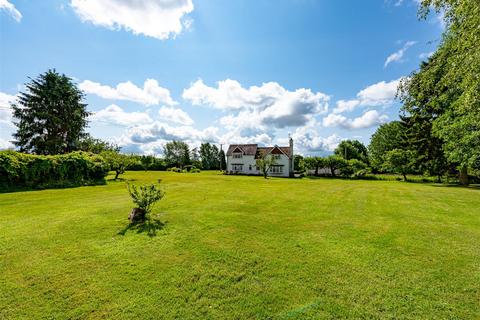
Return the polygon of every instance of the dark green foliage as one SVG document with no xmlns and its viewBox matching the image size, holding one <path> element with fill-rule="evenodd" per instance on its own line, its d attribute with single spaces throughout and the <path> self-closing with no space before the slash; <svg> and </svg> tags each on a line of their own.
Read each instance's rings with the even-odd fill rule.
<svg viewBox="0 0 480 320">
<path fill-rule="evenodd" d="M 105 151 L 111 151 L 118 152 L 120 151 L 120 147 L 116 144 L 107 142 L 100 139 L 95 138 L 88 134 L 84 134 L 86 135 L 80 139 L 79 142 L 78 146 L 78 150 L 99 154 Z"/>
<path fill-rule="evenodd" d="M 294 171 L 303 172 L 304 172 L 306 168 L 305 164 L 305 160 L 303 156 L 296 154 L 294 156 Z"/>
<path fill-rule="evenodd" d="M 128 155 L 131 159 L 126 169 L 134 171 L 142 170 L 159 171 L 163 171 L 167 169 L 167 165 L 164 159 L 156 157 L 152 155 L 137 155 L 131 154 L 133 155 Z"/>
<path fill-rule="evenodd" d="M 334 154 L 343 158 L 346 160 L 355 159 L 359 160 L 365 163 L 368 163 L 368 153 L 367 149 L 364 144 L 357 140 L 343 140 L 334 151 Z"/>
<path fill-rule="evenodd" d="M 339 171 L 341 172 L 342 169 L 347 166 L 347 160 L 346 160 L 342 157 L 335 155 L 331 155 L 323 159 L 324 163 L 324 166 L 330 169 L 331 174 L 332 178 L 336 176 L 336 172 Z"/>
<path fill-rule="evenodd" d="M 116 175 L 115 176 L 115 181 L 121 173 L 122 175 L 128 167 L 138 162 L 134 157 L 113 151 L 105 151 L 100 154 L 105 161 L 108 165 L 110 170 L 115 171 Z"/>
<path fill-rule="evenodd" d="M 86 110 L 86 106 L 83 102 L 84 95 L 68 77 L 53 70 L 49 70 L 26 84 L 26 91 L 20 93 L 16 103 L 12 105 L 14 118 L 17 131 L 14 135 L 14 143 L 20 151 L 47 155 L 67 153 L 78 149 L 80 139 L 85 136 L 84 130 L 87 125 L 87 118 L 89 114 Z"/>
<path fill-rule="evenodd" d="M 324 168 L 326 165 L 324 160 L 326 160 L 324 158 L 320 157 L 308 157 L 304 159 L 304 164 L 307 169 L 315 170 L 314 175 L 317 176 L 319 175 L 319 170 L 320 168 Z"/>
<path fill-rule="evenodd" d="M 200 149 L 199 153 L 202 165 L 203 170 L 216 170 L 220 168 L 219 155 L 219 150 L 217 146 L 213 144 L 207 143 L 202 143 L 200 147 Z"/>
<path fill-rule="evenodd" d="M 155 203 L 161 200 L 164 196 L 164 192 L 161 187 L 159 183 L 148 184 L 139 186 L 133 184 L 127 183 L 127 188 L 129 193 L 132 198 L 132 200 L 137 207 L 144 210 L 147 215 L 150 213 L 152 208 Z"/>
<path fill-rule="evenodd" d="M 419 71 L 413 72 L 400 88 L 401 98 L 405 105 L 407 116 L 417 117 L 409 120 L 418 124 L 425 133 L 420 137 L 431 141 L 426 153 L 424 149 L 419 155 L 424 157 L 424 162 L 435 171 L 440 171 L 443 166 L 443 162 L 436 161 L 429 165 L 430 157 L 438 153 L 438 144 L 441 144 L 441 149 L 444 153 L 447 161 L 458 165 L 460 172 L 460 183 L 468 184 L 468 170 L 474 170 L 475 164 L 480 160 L 480 76 L 480 2 L 476 0 L 423 0 L 420 9 L 420 16 L 425 18 L 432 8 L 443 13 L 446 28 L 438 49 L 428 61 L 422 65 Z M 435 141 L 432 137 L 439 139 Z"/>
<path fill-rule="evenodd" d="M 226 170 L 227 166 L 226 161 L 226 156 L 224 151 L 220 149 L 219 154 L 220 170 Z"/>
<path fill-rule="evenodd" d="M 348 178 L 359 178 L 364 176 L 371 172 L 370 171 L 367 165 L 363 162 L 357 159 L 349 159 L 351 160 L 347 160 L 346 164 L 340 168 L 341 172 L 341 175 Z"/>
<path fill-rule="evenodd" d="M 395 149 L 402 149 L 406 139 L 405 129 L 402 123 L 398 121 L 394 121 L 381 125 L 372 136 L 370 143 L 368 147 L 370 164 L 374 170 L 379 171 L 382 169 L 385 160 L 385 156 L 387 152 Z"/>
<path fill-rule="evenodd" d="M 414 167 L 416 156 L 414 152 L 410 150 L 395 149 L 388 152 L 385 157 L 384 168 L 386 171 L 396 173 L 403 175 L 405 181 L 407 181 L 407 174 L 414 172 Z"/>
<path fill-rule="evenodd" d="M 72 185 L 81 185 L 97 183 L 102 183 L 108 172 L 108 167 L 101 156 L 84 152 L 73 152 L 68 154 L 51 156 L 34 155 L 11 151 L 0 151 L 0 185 L 7 187 L 33 187 L 38 188 L 67 186 Z"/>
<path fill-rule="evenodd" d="M 185 142 L 179 141 L 174 141 L 167 143 L 164 147 L 164 154 L 165 160 L 168 166 L 175 166 L 180 168 L 190 163 L 190 155 L 189 146 Z"/>
</svg>

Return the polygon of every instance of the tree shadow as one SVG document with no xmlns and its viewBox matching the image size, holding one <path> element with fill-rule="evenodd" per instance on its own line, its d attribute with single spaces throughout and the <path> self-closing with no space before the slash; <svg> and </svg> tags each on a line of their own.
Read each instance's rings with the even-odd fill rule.
<svg viewBox="0 0 480 320">
<path fill-rule="evenodd" d="M 143 222 L 135 223 L 131 223 L 117 233 L 123 236 L 130 231 L 135 232 L 138 234 L 145 233 L 150 237 L 154 237 L 158 234 L 156 233 L 161 230 L 166 226 L 167 222 L 163 222 L 154 217 L 147 219 Z"/>
<path fill-rule="evenodd" d="M 431 186 L 435 187 L 454 188 L 458 188 L 472 190 L 480 190 L 480 184 L 471 184 L 467 186 L 465 186 L 457 184 L 432 184 Z"/>
</svg>

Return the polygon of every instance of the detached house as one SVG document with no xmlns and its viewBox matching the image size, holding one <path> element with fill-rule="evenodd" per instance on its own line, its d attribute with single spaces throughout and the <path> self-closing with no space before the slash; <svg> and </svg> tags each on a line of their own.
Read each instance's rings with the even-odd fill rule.
<svg viewBox="0 0 480 320">
<path fill-rule="evenodd" d="M 290 137 L 290 142 L 288 147 L 281 147 L 276 145 L 272 147 L 260 147 L 256 144 L 238 144 L 230 145 L 227 152 L 227 174 L 261 175 L 262 173 L 256 165 L 256 160 L 269 156 L 273 157 L 275 160 L 275 164 L 270 169 L 268 173 L 269 176 L 292 177 L 294 169 L 293 162 L 293 141 Z"/>
</svg>

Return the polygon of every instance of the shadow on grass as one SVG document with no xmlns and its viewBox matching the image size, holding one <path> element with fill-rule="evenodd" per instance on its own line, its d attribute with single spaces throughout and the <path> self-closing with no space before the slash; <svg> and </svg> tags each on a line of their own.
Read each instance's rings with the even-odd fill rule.
<svg viewBox="0 0 480 320">
<path fill-rule="evenodd" d="M 480 184 L 471 184 L 467 186 L 465 186 L 457 184 L 433 184 L 430 186 L 438 187 L 453 188 L 457 188 L 473 190 L 480 190 Z"/>
<path fill-rule="evenodd" d="M 0 193 L 10 193 L 32 191 L 38 191 L 50 189 L 69 189 L 82 187 L 87 186 L 100 186 L 108 184 L 105 180 L 98 180 L 96 181 L 92 181 L 77 183 L 79 182 L 68 182 L 50 183 L 52 184 L 45 183 L 36 185 L 28 186 L 1 185 L 0 186 Z"/>
<path fill-rule="evenodd" d="M 125 228 L 118 232 L 118 235 L 122 235 L 123 236 L 128 232 L 135 232 L 138 234 L 144 233 L 148 235 L 149 237 L 153 237 L 156 236 L 158 231 L 162 230 L 165 226 L 167 222 L 163 222 L 161 221 L 157 218 L 150 218 L 143 222 L 137 223 L 132 223 L 128 224 Z"/>
</svg>

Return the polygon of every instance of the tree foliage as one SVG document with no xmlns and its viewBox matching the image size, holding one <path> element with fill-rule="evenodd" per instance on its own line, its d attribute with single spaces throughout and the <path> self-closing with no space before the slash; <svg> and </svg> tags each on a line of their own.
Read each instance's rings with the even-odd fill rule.
<svg viewBox="0 0 480 320">
<path fill-rule="evenodd" d="M 213 144 L 207 143 L 202 143 L 200 146 L 200 150 L 199 152 L 201 160 L 202 167 L 204 170 L 208 170 L 219 169 L 220 164 L 219 160 L 219 150 L 217 146 Z"/>
<path fill-rule="evenodd" d="M 370 143 L 368 147 L 370 163 L 373 168 L 377 171 L 381 169 L 385 160 L 385 156 L 388 151 L 395 149 L 399 149 L 403 148 L 404 140 L 404 128 L 402 124 L 398 121 L 391 121 L 393 122 L 386 123 L 377 128 L 376 132 L 372 135 Z"/>
<path fill-rule="evenodd" d="M 441 141 L 443 151 L 449 163 L 456 163 L 465 177 L 468 169 L 473 169 L 480 158 L 480 45 L 480 2 L 476 0 L 423 0 L 419 11 L 420 17 L 425 18 L 432 9 L 443 12 L 446 28 L 439 46 L 437 50 L 419 70 L 412 73 L 409 78 L 405 79 L 400 89 L 402 99 L 408 113 L 412 110 L 420 113 L 430 115 L 431 134 Z M 469 180 L 461 179 L 465 184 Z"/>
<path fill-rule="evenodd" d="M 23 152 L 48 155 L 67 153 L 78 149 L 80 139 L 85 136 L 84 130 L 87 125 L 87 118 L 89 114 L 86 110 L 86 105 L 83 101 L 84 95 L 68 77 L 53 70 L 50 70 L 27 83 L 25 92 L 20 92 L 16 103 L 12 104 L 14 123 L 17 128 L 14 144 Z"/>
<path fill-rule="evenodd" d="M 154 204 L 159 201 L 163 198 L 165 194 L 160 185 L 161 184 L 149 184 L 145 185 L 137 186 L 133 184 L 127 183 L 127 188 L 132 200 L 137 207 L 144 210 L 145 214 L 149 214 L 151 211 Z"/>
<path fill-rule="evenodd" d="M 346 160 L 355 159 L 359 160 L 365 163 L 368 163 L 368 153 L 367 149 L 364 144 L 357 140 L 344 140 L 340 142 L 340 143 L 334 151 L 334 154 L 343 158 Z"/>
<path fill-rule="evenodd" d="M 325 167 L 326 165 L 323 157 L 308 157 L 304 159 L 304 161 L 306 168 L 313 170 L 314 170 L 314 175 L 317 176 L 319 175 L 319 169 Z"/>
<path fill-rule="evenodd" d="M 173 141 L 167 143 L 164 147 L 164 154 L 165 160 L 169 166 L 175 166 L 181 168 L 186 165 L 190 164 L 190 155 L 189 146 L 185 142 L 179 141 Z"/>
<path fill-rule="evenodd" d="M 256 160 L 256 166 L 259 168 L 263 175 L 266 180 L 269 172 L 271 167 L 276 164 L 276 162 L 275 158 L 270 155 L 268 155 L 264 157 Z"/>
<path fill-rule="evenodd" d="M 390 172 L 397 173 L 403 175 L 405 181 L 407 181 L 407 174 L 412 172 L 414 167 L 415 159 L 415 155 L 413 151 L 409 150 L 395 149 L 387 152 L 385 157 L 385 161 L 383 165 L 385 170 Z"/>
<path fill-rule="evenodd" d="M 115 171 L 115 180 L 117 180 L 120 174 L 122 174 L 125 172 L 129 165 L 131 165 L 135 160 L 133 157 L 113 151 L 105 151 L 100 154 L 101 155 L 103 159 L 104 158 L 110 169 L 110 170 Z"/>
<path fill-rule="evenodd" d="M 95 138 L 88 134 L 87 134 L 79 140 L 78 147 L 79 150 L 93 153 L 98 154 L 99 154 L 105 151 L 110 151 L 119 152 L 121 148 L 117 145 L 100 139 Z"/>
<path fill-rule="evenodd" d="M 341 172 L 341 169 L 347 165 L 347 160 L 346 160 L 342 157 L 335 155 L 331 155 L 323 159 L 324 163 L 324 166 L 330 169 L 331 175 L 333 177 L 337 176 L 336 175 L 337 170 Z"/>
</svg>

